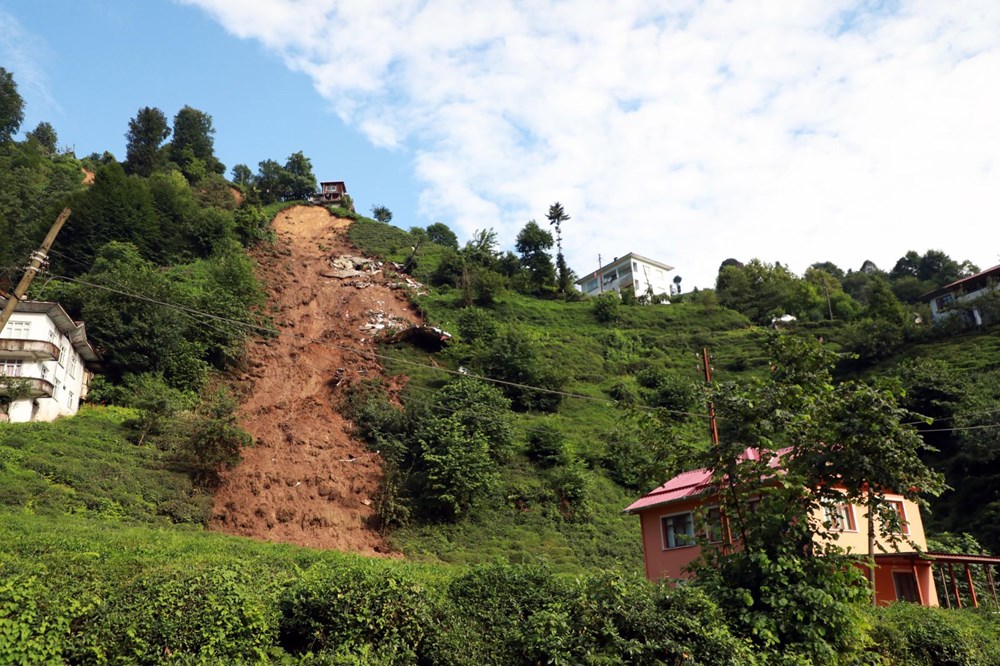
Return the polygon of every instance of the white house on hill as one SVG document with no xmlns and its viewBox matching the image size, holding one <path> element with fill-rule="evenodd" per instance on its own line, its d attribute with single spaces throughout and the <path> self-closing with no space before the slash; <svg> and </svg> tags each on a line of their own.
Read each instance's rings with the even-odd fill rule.
<svg viewBox="0 0 1000 666">
<path fill-rule="evenodd" d="M 73 321 L 58 303 L 35 301 L 25 301 L 18 304 L 9 321 L 0 333 L 0 379 L 0 395 L 8 395 L 13 390 L 20 393 L 9 405 L 6 411 L 0 408 L 0 419 L 12 422 L 51 421 L 58 417 L 76 414 L 81 400 L 86 396 L 92 372 L 98 367 L 100 357 L 88 341 L 83 323 Z M 0 308 L 6 299 L 0 298 Z"/>
<path fill-rule="evenodd" d="M 923 295 L 920 299 L 929 301 L 933 322 L 940 323 L 957 314 L 964 317 L 968 324 L 978 326 L 991 323 L 986 313 L 981 311 L 974 302 L 991 291 L 1000 290 L 1000 264 L 973 275 L 956 281 Z"/>
<path fill-rule="evenodd" d="M 654 295 L 670 294 L 670 281 L 667 274 L 673 267 L 631 252 L 621 257 L 617 257 L 611 262 L 603 266 L 596 271 L 577 280 L 575 284 L 586 295 L 596 295 L 610 291 L 621 292 L 622 288 L 632 287 L 637 297 L 650 293 Z"/>
</svg>

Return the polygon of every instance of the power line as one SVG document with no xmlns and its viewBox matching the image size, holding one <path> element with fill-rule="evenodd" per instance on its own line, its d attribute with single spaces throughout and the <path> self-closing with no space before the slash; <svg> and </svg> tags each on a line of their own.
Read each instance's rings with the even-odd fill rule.
<svg viewBox="0 0 1000 666">
<path fill-rule="evenodd" d="M 195 317 L 203 317 L 216 321 L 240 327 L 247 330 L 275 336 L 282 336 L 322 345 L 355 354 L 367 360 L 377 359 L 449 374 L 455 376 L 473 376 L 489 383 L 569 398 L 573 398 L 598 402 L 609 405 L 615 405 L 614 401 L 589 395 L 546 388 L 479 375 L 468 375 L 459 371 L 400 358 L 375 351 L 364 350 L 286 331 L 274 329 L 221 316 L 142 295 L 71 277 L 50 274 L 53 279 L 74 283 L 131 298 L 179 311 Z M 658 411 L 701 418 L 707 415 L 698 413 L 650 407 L 641 408 L 653 412 Z"/>
</svg>

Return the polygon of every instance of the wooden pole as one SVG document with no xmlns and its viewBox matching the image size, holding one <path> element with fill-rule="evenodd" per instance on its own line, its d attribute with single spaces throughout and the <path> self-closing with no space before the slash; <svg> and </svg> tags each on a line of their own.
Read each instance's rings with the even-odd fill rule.
<svg viewBox="0 0 1000 666">
<path fill-rule="evenodd" d="M 992 565 L 988 564 L 984 564 L 984 567 L 994 604 L 1000 610 L 1000 602 L 998 602 L 996 588 L 992 572 Z"/>
<path fill-rule="evenodd" d="M 918 600 L 921 606 L 925 606 L 928 605 L 924 597 L 923 590 L 917 568 L 916 563 L 911 561 L 911 567 L 914 578 L 915 583 L 917 588 Z"/>
<path fill-rule="evenodd" d="M 0 332 L 4 328 L 18 305 L 24 297 L 31 282 L 47 259 L 47 254 L 59 232 L 71 213 L 70 208 L 64 208 L 48 232 L 40 248 L 32 254 L 31 260 L 25 272 L 10 298 L 8 298 L 5 306 L 0 316 Z"/>
<path fill-rule="evenodd" d="M 947 608 L 951 609 L 951 603 L 950 596 L 945 576 L 944 569 L 943 565 L 939 564 L 937 568 L 939 572 L 946 605 Z"/>
<path fill-rule="evenodd" d="M 962 604 L 956 580 L 953 569 L 953 566 L 951 562 L 948 563 L 949 575 L 952 587 L 952 591 L 955 597 L 956 603 L 956 607 L 961 610 Z"/>
<path fill-rule="evenodd" d="M 969 564 L 965 563 L 964 567 L 973 607 L 977 608 L 979 607 L 978 600 L 975 588 L 973 581 Z"/>
</svg>

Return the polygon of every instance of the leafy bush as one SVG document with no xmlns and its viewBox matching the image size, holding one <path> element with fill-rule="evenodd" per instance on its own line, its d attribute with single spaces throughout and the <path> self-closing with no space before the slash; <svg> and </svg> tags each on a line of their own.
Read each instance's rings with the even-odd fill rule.
<svg viewBox="0 0 1000 666">
<path fill-rule="evenodd" d="M 71 650 L 71 633 L 73 626 L 96 606 L 98 600 L 88 595 L 68 595 L 50 587 L 40 580 L 37 575 L 24 573 L 12 575 L 7 571 L 0 579 L 0 663 L 17 664 L 63 663 Z"/>
<path fill-rule="evenodd" d="M 496 463 L 491 459 L 489 441 L 482 433 L 468 430 L 458 417 L 437 418 L 422 427 L 419 442 L 421 459 L 425 478 L 422 497 L 432 514 L 451 519 L 466 513 L 477 499 L 488 494 L 497 484 Z"/>
<path fill-rule="evenodd" d="M 542 423 L 535 426 L 529 433 L 527 439 L 526 453 L 531 460 L 544 467 L 551 467 L 568 463 L 570 455 L 565 437 L 560 429 L 550 423 Z"/>
<path fill-rule="evenodd" d="M 1000 622 L 992 614 L 970 610 L 952 610 L 922 607 L 916 604 L 902 602 L 867 611 L 874 625 L 872 636 L 875 644 L 872 649 L 884 659 L 883 663 L 893 666 L 969 666 L 1000 663 Z"/>
<path fill-rule="evenodd" d="M 359 563 L 348 567 L 317 564 L 309 568 L 281 593 L 280 604 L 281 614 L 280 643 L 285 650 L 293 654 L 334 652 L 364 654 L 366 650 L 379 654 L 382 663 L 414 664 L 423 650 L 423 641 L 432 627 L 433 602 L 422 584 L 402 571 L 371 563 Z"/>
<path fill-rule="evenodd" d="M 621 320 L 621 300 L 616 292 L 606 292 L 595 298 L 593 302 L 593 313 L 596 319 L 602 323 L 615 323 Z"/>
<path fill-rule="evenodd" d="M 141 575 L 137 581 L 124 587 L 101 607 L 94 622 L 93 642 L 88 641 L 89 660 L 131 663 L 158 663 L 165 659 L 195 658 L 200 662 L 263 662 L 268 648 L 276 642 L 278 625 L 277 611 L 270 598 L 267 585 L 241 568 L 218 566 L 199 571 L 159 571 Z"/>
</svg>

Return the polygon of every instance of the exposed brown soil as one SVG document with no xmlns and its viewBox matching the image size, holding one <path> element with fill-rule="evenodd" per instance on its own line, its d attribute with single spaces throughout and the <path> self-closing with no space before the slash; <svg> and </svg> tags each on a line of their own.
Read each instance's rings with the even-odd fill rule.
<svg viewBox="0 0 1000 666">
<path fill-rule="evenodd" d="M 375 266 L 352 278 L 323 277 L 334 272 L 331 258 L 359 254 L 345 238 L 349 221 L 332 217 L 323 207 L 297 206 L 279 213 L 274 223 L 278 238 L 274 248 L 259 252 L 260 277 L 271 292 L 272 313 L 283 334 L 279 338 L 254 341 L 249 345 L 246 374 L 242 379 L 241 425 L 256 439 L 256 447 L 244 450 L 242 463 L 225 475 L 216 497 L 211 527 L 222 532 L 300 545 L 372 554 L 389 552 L 383 538 L 369 526 L 374 513 L 374 500 L 381 478 L 380 458 L 350 435 L 351 425 L 335 408 L 341 393 L 349 382 L 381 374 L 376 360 L 338 347 L 374 351 L 371 322 L 392 319 L 418 324 L 420 319 L 403 293 L 390 287 L 386 277 Z"/>
<path fill-rule="evenodd" d="M 95 180 L 95 172 L 88 170 L 85 168 L 81 167 L 81 171 L 84 173 L 82 184 L 87 185 L 92 185 Z"/>
</svg>

